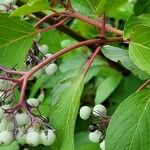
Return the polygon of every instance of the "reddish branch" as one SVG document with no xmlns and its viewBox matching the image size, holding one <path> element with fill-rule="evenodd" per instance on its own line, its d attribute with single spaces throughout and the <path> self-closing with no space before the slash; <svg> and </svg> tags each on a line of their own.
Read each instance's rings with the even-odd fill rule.
<svg viewBox="0 0 150 150">
<path fill-rule="evenodd" d="M 69 20 L 71 18 L 67 17 L 69 18 L 66 18 L 57 23 L 53 25 L 49 25 L 48 27 L 42 29 L 38 29 L 38 32 L 45 32 L 54 28 L 58 28 L 56 27 L 60 26 Z"/>
<path fill-rule="evenodd" d="M 25 75 L 27 73 L 25 71 L 21 71 L 11 70 L 6 68 L 2 66 L 0 66 L 0 70 L 10 74 L 16 74 L 21 75 Z"/>
<path fill-rule="evenodd" d="M 103 23 L 101 23 L 98 21 L 90 18 L 86 16 L 84 16 L 80 14 L 79 14 L 76 12 L 66 11 L 68 12 L 63 13 L 69 16 L 70 17 L 72 17 L 83 21 L 90 24 L 98 27 L 101 28 L 103 27 Z M 122 31 L 111 26 L 106 24 L 105 27 L 106 31 L 114 33 L 121 36 L 123 35 L 123 31 Z"/>
<path fill-rule="evenodd" d="M 150 83 L 150 79 L 148 80 L 141 85 L 136 91 L 137 92 L 141 91 L 143 89 Z"/>
<path fill-rule="evenodd" d="M 59 13 L 48 15 L 46 16 L 35 25 L 35 27 L 37 27 L 42 24 L 48 19 L 54 16 L 54 15 L 59 16 L 59 14 L 61 18 L 61 16 L 65 16 L 69 18 L 70 18 L 70 17 L 78 19 L 87 23 L 103 29 L 105 25 L 105 31 L 115 33 L 117 35 L 121 36 L 123 35 L 123 31 L 120 30 L 113 27 L 109 25 L 105 24 L 105 16 L 102 18 L 104 18 L 102 22 L 100 22 L 96 20 L 90 18 L 86 16 L 80 14 L 74 11 L 66 11 L 64 12 Z M 63 22 L 59 22 L 56 24 L 52 26 L 55 26 L 51 28 L 55 28 L 63 24 L 65 21 Z M 49 29 L 51 29 L 50 27 Z"/>
<path fill-rule="evenodd" d="M 102 47 L 97 47 L 94 52 L 91 56 L 89 60 L 87 62 L 86 67 L 82 75 L 83 75 L 83 78 L 85 76 L 89 69 L 92 64 L 92 63 L 96 57 L 99 52 L 100 52 L 101 48 Z"/>
</svg>

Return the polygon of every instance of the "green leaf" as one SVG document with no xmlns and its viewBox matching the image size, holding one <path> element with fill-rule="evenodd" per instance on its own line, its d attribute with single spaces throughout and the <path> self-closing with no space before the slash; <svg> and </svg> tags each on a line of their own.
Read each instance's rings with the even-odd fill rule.
<svg viewBox="0 0 150 150">
<path fill-rule="evenodd" d="M 78 54 L 74 54 L 76 55 L 72 55 L 69 57 L 70 58 L 64 59 L 59 68 L 62 73 L 64 73 L 71 70 L 78 69 L 83 67 L 86 61 L 86 57 L 84 55 Z"/>
<path fill-rule="evenodd" d="M 138 15 L 146 13 L 150 13 L 150 0 L 138 0 L 135 5 L 134 8 L 134 12 L 137 16 Z"/>
<path fill-rule="evenodd" d="M 99 145 L 97 144 L 92 143 L 88 138 L 88 134 L 90 133 L 86 132 L 80 132 L 76 134 L 75 135 L 75 150 L 99 150 Z"/>
<path fill-rule="evenodd" d="M 12 67 L 16 65 L 19 67 L 22 65 L 25 59 L 27 53 L 32 44 L 32 40 L 34 36 L 36 33 L 36 31 L 31 25 L 24 21 L 19 20 L 19 18 L 15 17 L 9 17 L 8 15 L 4 14 L 0 14 L 0 64 L 5 66 L 8 67 Z"/>
<path fill-rule="evenodd" d="M 71 28 L 77 32 L 85 37 L 90 38 L 96 38 L 94 37 L 99 35 L 99 30 L 92 25 L 89 24 L 79 20 L 75 19 L 73 22 L 73 23 L 71 27 Z"/>
<path fill-rule="evenodd" d="M 111 12 L 118 8 L 119 7 L 127 2 L 127 0 L 112 0 L 114 1 L 110 0 L 107 0 L 107 2 L 105 6 L 105 11 L 107 12 Z"/>
<path fill-rule="evenodd" d="M 108 77 L 104 80 L 102 82 L 98 87 L 96 93 L 95 101 L 97 105 L 98 104 L 101 103 L 109 97 L 110 95 L 116 88 L 119 84 L 122 78 L 122 75 L 118 72 L 114 72 L 113 74 Z"/>
<path fill-rule="evenodd" d="M 129 3 L 126 3 L 122 5 L 116 9 L 112 11 L 108 12 L 108 16 L 112 18 L 113 18 L 118 21 L 118 20 L 122 20 L 126 21 L 129 17 L 130 16 L 133 14 L 133 5 Z"/>
<path fill-rule="evenodd" d="M 139 26 L 131 36 L 131 41 L 129 47 L 129 55 L 132 60 L 134 64 L 142 70 L 148 73 L 149 75 L 150 73 L 150 42 L 149 38 L 150 32 L 150 27 L 140 26 L 140 28 Z"/>
<path fill-rule="evenodd" d="M 69 85 L 68 88 L 64 90 L 64 92 L 60 95 L 58 103 L 52 107 L 52 112 L 50 115 L 50 121 L 52 125 L 53 125 L 57 132 L 57 139 L 53 147 L 54 150 L 74 150 L 74 131 L 75 123 L 77 115 L 80 102 L 80 98 L 83 88 L 83 78 L 79 76 L 78 77 L 68 80 L 64 81 L 64 84 L 69 83 L 70 83 L 70 87 Z"/>
<path fill-rule="evenodd" d="M 20 148 L 19 149 L 19 145 L 16 141 L 11 144 L 9 145 L 4 145 L 2 146 L 1 144 L 0 149 L 1 150 L 19 150 Z"/>
<path fill-rule="evenodd" d="M 148 79 L 149 77 L 149 75 L 143 71 L 138 68 L 132 61 L 129 56 L 128 51 L 125 49 L 120 48 L 108 45 L 107 45 L 103 47 L 102 51 L 105 56 L 106 57 L 115 62 L 119 62 L 120 63 L 126 68 L 131 71 L 134 75 L 138 75 L 139 78 L 143 80 Z"/>
<path fill-rule="evenodd" d="M 150 124 L 149 120 L 150 116 L 150 90 L 146 90 L 138 93 L 136 93 L 127 98 L 117 109 L 113 115 L 110 122 L 106 135 L 106 150 L 144 150 L 149 149 L 150 143 L 149 139 L 150 137 L 150 131 L 149 133 Z"/>
<path fill-rule="evenodd" d="M 50 9 L 49 5 L 48 0 L 37 0 L 32 2 L 31 2 L 20 7 L 14 11 L 11 15 L 12 16 L 17 16 L 29 14 L 35 12 L 37 12 L 43 10 L 49 10 Z"/>
<path fill-rule="evenodd" d="M 82 13 L 86 15 L 93 16 L 97 14 L 98 16 L 104 11 L 104 7 L 107 1 L 108 0 L 81 0 L 83 1 L 76 0 L 72 0 L 73 8 L 77 11 Z"/>
<path fill-rule="evenodd" d="M 55 29 L 51 30 L 50 30 L 47 32 L 42 33 L 42 37 L 40 42 L 41 44 L 45 44 L 48 45 L 49 49 L 50 49 L 49 51 L 50 53 L 54 53 L 60 50 L 61 48 L 62 50 L 61 43 L 62 41 L 67 39 L 71 39 L 70 37 L 65 34 L 64 34 L 61 32 Z"/>
<path fill-rule="evenodd" d="M 143 81 L 141 81 L 138 77 L 133 75 L 134 74 L 129 74 L 128 76 L 124 76 L 124 77 L 121 82 L 117 88 L 111 95 L 108 99 L 109 106 L 107 108 L 108 114 L 112 115 L 117 108 L 124 100 L 125 99 L 135 92 L 143 83 Z"/>
<path fill-rule="evenodd" d="M 124 38 L 126 39 L 130 38 L 130 37 L 135 31 L 138 27 L 142 25 L 150 27 L 150 14 L 144 14 L 137 17 L 133 15 L 131 16 L 130 16 L 125 25 L 124 30 Z"/>
</svg>

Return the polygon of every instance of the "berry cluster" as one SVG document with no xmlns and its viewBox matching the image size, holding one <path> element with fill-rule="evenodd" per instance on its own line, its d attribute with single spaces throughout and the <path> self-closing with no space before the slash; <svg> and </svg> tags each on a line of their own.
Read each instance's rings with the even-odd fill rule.
<svg viewBox="0 0 150 150">
<path fill-rule="evenodd" d="M 47 45 L 40 45 L 39 43 L 41 36 L 40 32 L 34 39 L 34 43 L 27 56 L 26 61 L 26 67 L 25 69 L 29 70 L 33 67 L 47 58 L 52 57 L 52 55 L 53 54 L 49 53 L 49 49 Z M 34 79 L 34 77 L 38 78 L 42 76 L 41 75 L 45 73 L 49 76 L 50 76 L 56 73 L 57 69 L 58 69 L 57 65 L 53 62 L 49 64 L 43 68 L 42 68 L 33 75 L 32 79 Z"/>
<path fill-rule="evenodd" d="M 100 148 L 103 150 L 105 149 L 105 139 L 104 141 L 105 135 L 105 131 L 108 125 L 109 119 L 110 119 L 107 115 L 107 111 L 105 107 L 103 105 L 99 104 L 97 106 L 96 104 L 92 110 L 90 107 L 86 106 L 84 106 L 80 108 L 80 113 L 79 111 L 80 117 L 84 120 L 90 119 L 89 118 L 90 116 L 94 117 L 94 121 L 89 127 L 90 132 L 89 135 L 89 140 L 94 143 L 100 143 Z"/>
<path fill-rule="evenodd" d="M 36 146 L 40 144 L 42 144 L 48 146 L 54 143 L 56 138 L 55 131 L 52 127 L 48 125 L 48 120 L 42 116 L 36 115 L 34 114 L 35 110 L 38 110 L 39 102 L 36 98 L 31 98 L 27 99 L 25 104 L 23 106 L 25 107 L 21 107 L 18 105 L 15 106 L 13 101 L 13 95 L 12 86 L 14 85 L 13 82 L 1 79 L 0 80 L 0 105 L 1 103 L 0 112 L 0 144 L 8 145 L 12 143 L 15 139 L 19 144 L 28 144 L 32 146 Z M 8 96 L 8 93 L 12 93 L 10 94 Z"/>
</svg>

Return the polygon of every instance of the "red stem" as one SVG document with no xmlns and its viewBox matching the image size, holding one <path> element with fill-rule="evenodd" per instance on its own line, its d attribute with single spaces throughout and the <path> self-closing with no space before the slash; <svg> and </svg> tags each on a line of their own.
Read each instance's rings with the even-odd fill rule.
<svg viewBox="0 0 150 150">
<path fill-rule="evenodd" d="M 136 91 L 137 92 L 141 91 L 143 89 L 150 83 L 150 79 L 148 80 L 141 85 Z"/>
<path fill-rule="evenodd" d="M 20 71 L 10 70 L 2 66 L 0 66 L 0 70 L 1 70 L 7 73 L 12 74 L 24 75 L 28 72 Z"/>
<path fill-rule="evenodd" d="M 97 47 L 94 52 L 91 56 L 89 60 L 87 62 L 86 67 L 82 75 L 83 75 L 83 78 L 85 76 L 89 69 L 92 64 L 92 63 L 96 57 L 99 52 L 100 52 L 101 48 L 102 47 Z"/>
<path fill-rule="evenodd" d="M 106 33 L 105 26 L 105 13 L 102 18 L 102 24 L 101 22 L 102 25 L 100 37 L 105 38 Z"/>
<path fill-rule="evenodd" d="M 70 19 L 71 18 L 66 18 L 61 21 L 51 26 L 50 24 L 48 27 L 41 29 L 38 30 L 38 32 L 45 32 L 54 28 L 58 28 L 56 27 L 60 26 Z"/>
<path fill-rule="evenodd" d="M 19 101 L 18 106 L 20 106 L 24 104 L 25 97 L 25 93 L 28 81 L 28 77 L 27 79 L 26 77 L 22 80 L 23 82 L 21 89 L 21 92 Z"/>
<path fill-rule="evenodd" d="M 91 40 L 83 41 L 70 46 L 65 48 L 58 52 L 53 55 L 51 56 L 53 57 L 50 57 L 43 61 L 39 64 L 31 69 L 29 73 L 28 71 L 27 77 L 28 79 L 36 72 L 47 64 L 51 61 L 66 53 L 67 52 L 71 51 L 72 50 L 82 46 L 93 45 L 97 44 L 102 45 L 104 45 L 104 40 L 100 39 L 93 39 Z"/>
<path fill-rule="evenodd" d="M 3 80 L 11 81 L 17 83 L 18 83 L 18 79 L 12 78 L 1 76 L 0 75 L 0 79 L 5 79 Z"/>
<path fill-rule="evenodd" d="M 40 21 L 36 23 L 35 26 L 37 28 L 42 24 L 48 19 L 54 16 L 56 16 L 56 13 L 52 14 L 50 14 L 46 16 L 39 20 Z M 57 15 L 58 15 L 58 14 L 57 13 Z"/>
<path fill-rule="evenodd" d="M 96 26 L 100 28 L 102 28 L 103 24 L 93 19 L 86 17 L 88 16 L 84 16 L 80 14 L 76 13 L 78 12 L 73 12 L 69 11 L 65 13 L 67 14 L 65 15 L 67 15 L 74 18 L 81 20 L 92 25 Z M 122 36 L 123 35 L 123 31 L 120 30 L 113 27 L 109 25 L 107 25 L 105 26 L 106 30 L 106 31 L 115 33 L 116 34 Z"/>
</svg>

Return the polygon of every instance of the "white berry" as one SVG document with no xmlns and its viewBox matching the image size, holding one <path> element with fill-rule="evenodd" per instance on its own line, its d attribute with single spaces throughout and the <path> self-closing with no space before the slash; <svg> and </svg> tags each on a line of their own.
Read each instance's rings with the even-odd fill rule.
<svg viewBox="0 0 150 150">
<path fill-rule="evenodd" d="M 33 126 L 33 127 L 28 128 L 27 133 L 30 132 L 34 132 L 34 131 L 39 133 L 39 129 Z"/>
<path fill-rule="evenodd" d="M 41 142 L 42 144 L 47 146 L 51 145 L 55 142 L 56 138 L 56 136 L 53 131 L 53 130 L 48 129 L 47 131 L 43 131 L 40 135 Z"/>
<path fill-rule="evenodd" d="M 105 150 L 105 140 L 103 140 L 100 144 L 100 148 L 101 150 Z"/>
<path fill-rule="evenodd" d="M 51 63 L 53 64 L 48 65 L 45 70 L 46 74 L 50 76 L 51 75 L 52 75 L 56 72 L 58 67 L 57 66 L 55 63 Z"/>
<path fill-rule="evenodd" d="M 102 133 L 98 130 L 93 131 L 95 132 L 90 132 L 89 136 L 89 140 L 94 143 L 99 143 L 100 141 L 100 137 L 101 139 Z"/>
<path fill-rule="evenodd" d="M 25 113 L 20 113 L 16 114 L 15 118 L 16 120 L 16 122 L 18 126 L 22 126 L 28 123 L 29 119 L 28 115 L 24 112 Z"/>
<path fill-rule="evenodd" d="M 79 111 L 80 116 L 83 120 L 87 120 L 90 116 L 92 111 L 90 107 L 86 106 L 82 106 L 84 107 L 81 107 L 80 112 Z"/>
<path fill-rule="evenodd" d="M 4 111 L 0 106 L 0 119 L 1 121 L 4 117 Z"/>
<path fill-rule="evenodd" d="M 34 146 L 38 146 L 40 143 L 40 134 L 37 132 L 33 132 L 35 131 L 31 132 L 28 132 L 26 137 L 26 141 L 29 145 Z"/>
<path fill-rule="evenodd" d="M 39 42 L 40 38 L 41 38 L 41 34 L 39 32 L 34 39 L 35 42 Z"/>
<path fill-rule="evenodd" d="M 38 100 L 34 98 L 29 98 L 28 100 L 27 98 L 27 103 L 32 107 L 38 107 L 39 105 L 39 100 Z"/>
<path fill-rule="evenodd" d="M 107 110 L 106 110 L 105 106 L 104 106 L 100 104 L 96 105 L 95 106 L 93 109 L 93 115 L 96 116 L 105 116 L 107 114 Z"/>
<path fill-rule="evenodd" d="M 7 3 L 11 4 L 12 3 L 16 3 L 16 0 L 7 0 Z"/>
<path fill-rule="evenodd" d="M 10 89 L 13 83 L 11 81 L 7 81 L 2 79 L 0 79 L 0 90 L 6 90 Z"/>
<path fill-rule="evenodd" d="M 0 5 L 0 11 L 5 11 L 6 9 L 6 7 L 2 5 Z"/>
<path fill-rule="evenodd" d="M 38 47 L 39 51 L 43 54 L 44 54 L 44 55 L 48 53 L 49 49 L 47 45 L 42 45 Z"/>
<path fill-rule="evenodd" d="M 3 131 L 7 129 L 7 125 L 8 123 L 6 119 L 4 118 L 3 118 L 0 123 L 0 131 Z"/>
<path fill-rule="evenodd" d="M 7 104 L 6 105 L 2 105 L 1 108 L 6 109 L 12 108 L 11 107 L 11 105 Z"/>
<path fill-rule="evenodd" d="M 10 132 L 6 130 L 5 130 L 1 132 L 0 133 L 0 144 L 3 144 L 8 145 L 12 143 L 13 141 L 13 136 L 12 132 Z"/>
<path fill-rule="evenodd" d="M 18 132 L 16 136 L 16 141 L 20 144 L 25 144 L 26 142 L 26 134 L 24 133 L 24 129 L 20 128 L 19 127 Z"/>
<path fill-rule="evenodd" d="M 44 56 L 48 58 L 52 57 L 53 54 L 49 53 L 48 53 Z"/>
</svg>

